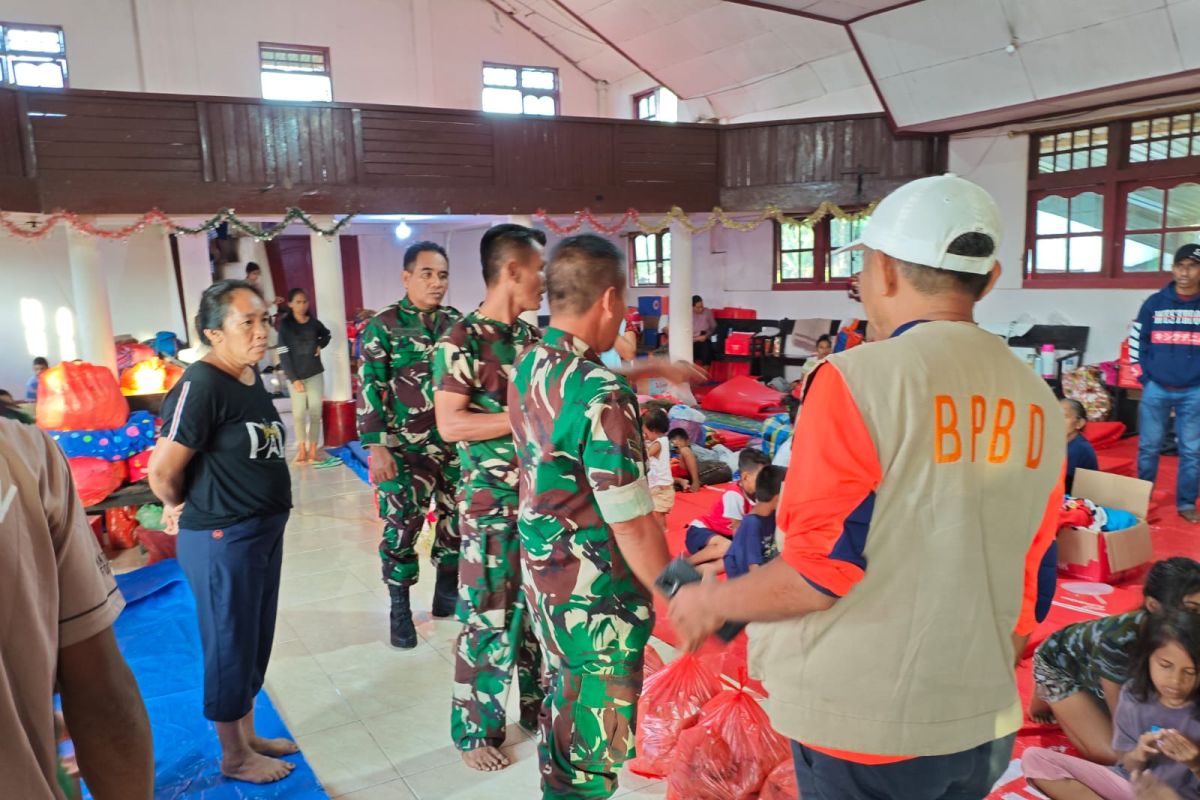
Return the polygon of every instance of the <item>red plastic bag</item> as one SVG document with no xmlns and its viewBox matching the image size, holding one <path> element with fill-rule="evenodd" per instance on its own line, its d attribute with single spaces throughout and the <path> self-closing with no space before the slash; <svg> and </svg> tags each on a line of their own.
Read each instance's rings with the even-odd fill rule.
<svg viewBox="0 0 1200 800">
<path fill-rule="evenodd" d="M 61 431 L 84 430 L 107 430 L 124 427 L 130 413 L 128 403 L 121 393 L 117 380 L 107 368 L 80 361 L 62 362 L 40 374 L 36 412 L 37 426 L 45 430 Z"/>
<path fill-rule="evenodd" d="M 665 665 L 663 660 L 656 650 L 652 645 L 647 644 L 644 650 L 644 666 L 643 670 L 644 678 L 643 686 L 650 677 L 663 669 Z"/>
<path fill-rule="evenodd" d="M 136 482 L 148 476 L 148 467 L 150 458 L 153 452 L 153 448 L 150 448 L 132 457 L 127 460 L 130 482 Z"/>
<path fill-rule="evenodd" d="M 105 510 L 105 521 L 110 547 L 117 549 L 131 549 L 137 542 L 135 531 L 138 526 L 136 516 L 137 506 L 110 508 Z"/>
<path fill-rule="evenodd" d="M 125 461 L 110 462 L 97 458 L 87 457 L 69 458 L 69 464 L 80 499 L 85 507 L 97 504 L 106 498 L 124 483 L 127 473 Z"/>
<path fill-rule="evenodd" d="M 628 764 L 632 771 L 645 777 L 662 778 L 670 772 L 674 762 L 677 740 L 681 732 L 696 723 L 705 704 L 722 690 L 723 686 L 718 676 L 700 662 L 695 655 L 687 653 L 645 680 L 637 712 L 636 757 Z"/>
<path fill-rule="evenodd" d="M 763 786 L 759 796 L 760 800 L 795 800 L 799 795 L 798 784 L 795 769 L 795 763 L 792 758 L 788 757 L 772 770 Z"/>
<path fill-rule="evenodd" d="M 692 800 L 748 800 L 756 796 L 773 770 L 790 753 L 787 741 L 771 728 L 768 716 L 756 699 L 744 690 L 728 690 L 720 693 L 705 706 L 697 723 L 679 736 L 673 767 L 668 777 L 669 793 Z"/>
</svg>

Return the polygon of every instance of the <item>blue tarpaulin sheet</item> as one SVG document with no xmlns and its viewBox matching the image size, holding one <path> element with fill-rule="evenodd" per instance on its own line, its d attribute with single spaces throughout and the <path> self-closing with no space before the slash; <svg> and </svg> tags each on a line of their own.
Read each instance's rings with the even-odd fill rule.
<svg viewBox="0 0 1200 800">
<path fill-rule="evenodd" d="M 326 448 L 326 452 L 342 459 L 344 464 L 354 472 L 360 479 L 369 484 L 368 455 L 362 445 L 357 441 L 351 441 L 344 446 L 335 448 Z"/>
<path fill-rule="evenodd" d="M 155 752 L 156 800 L 325 800 L 329 798 L 301 753 L 286 758 L 297 765 L 288 777 L 274 784 L 256 785 L 226 779 L 219 772 L 220 752 L 215 726 L 202 716 L 203 666 L 194 600 L 176 560 L 169 560 L 117 577 L 127 605 L 114 627 L 118 643 L 138 682 L 151 722 Z M 257 728 L 264 737 L 290 736 L 265 691 L 257 696 L 255 713 Z"/>
</svg>

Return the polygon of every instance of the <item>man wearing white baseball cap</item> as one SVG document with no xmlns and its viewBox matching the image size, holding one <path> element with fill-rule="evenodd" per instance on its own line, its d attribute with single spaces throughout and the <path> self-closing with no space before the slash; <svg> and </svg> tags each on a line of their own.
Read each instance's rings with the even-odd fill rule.
<svg viewBox="0 0 1200 800">
<path fill-rule="evenodd" d="M 1065 457 L 1064 421 L 1049 387 L 995 337 L 973 324 L 973 307 L 995 284 L 1001 228 L 997 206 L 983 189 L 953 174 L 912 181 L 882 200 L 855 246 L 865 251 L 860 293 L 875 342 L 830 357 L 810 378 L 788 474 L 778 513 L 782 556 L 745 578 L 684 587 L 671 603 L 671 621 L 692 648 L 727 620 L 751 621 L 750 671 L 766 683 L 773 726 L 791 739 L 803 800 L 983 798 L 1007 766 L 1022 716 L 1013 667 L 1034 624 L 1037 568 L 1056 532 Z"/>
</svg>

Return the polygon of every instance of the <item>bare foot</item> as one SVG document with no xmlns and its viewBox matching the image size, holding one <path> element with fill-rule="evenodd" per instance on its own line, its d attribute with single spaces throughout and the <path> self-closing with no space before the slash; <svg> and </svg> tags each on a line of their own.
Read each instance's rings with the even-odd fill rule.
<svg viewBox="0 0 1200 800">
<path fill-rule="evenodd" d="M 507 767 L 510 763 L 509 759 L 496 747 L 486 746 L 476 749 L 462 752 L 463 762 L 473 769 L 488 772 L 497 771 Z"/>
<path fill-rule="evenodd" d="M 248 743 L 250 748 L 255 752 L 265 756 L 278 757 L 299 753 L 299 749 L 294 741 L 284 738 L 266 739 L 255 735 Z"/>
<path fill-rule="evenodd" d="M 223 774 L 232 779 L 257 784 L 271 783 L 282 779 L 288 776 L 294 768 L 294 764 L 255 753 L 251 753 L 243 759 L 235 760 L 223 759 L 221 769 Z"/>
<path fill-rule="evenodd" d="M 1028 712 L 1030 719 L 1037 724 L 1046 725 L 1053 725 L 1055 722 L 1055 717 L 1048 703 L 1040 697 L 1035 694 L 1031 700 Z"/>
</svg>

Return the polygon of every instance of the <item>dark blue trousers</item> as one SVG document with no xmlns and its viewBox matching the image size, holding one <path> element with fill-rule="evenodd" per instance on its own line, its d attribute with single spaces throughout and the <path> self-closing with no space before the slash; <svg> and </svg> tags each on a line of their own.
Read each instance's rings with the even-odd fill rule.
<svg viewBox="0 0 1200 800">
<path fill-rule="evenodd" d="M 262 687 L 271 652 L 276 621 L 284 532 L 290 512 L 250 518 L 220 530 L 180 530 L 176 554 L 195 598 L 204 662 L 204 717 L 216 722 L 235 722 L 250 712 L 255 697 Z"/>
<path fill-rule="evenodd" d="M 963 752 L 935 757 L 923 757 L 887 765 L 864 765 L 822 754 L 796 742 L 792 743 L 800 796 L 804 800 L 983 800 L 1010 763 L 1015 734 Z"/>
</svg>

